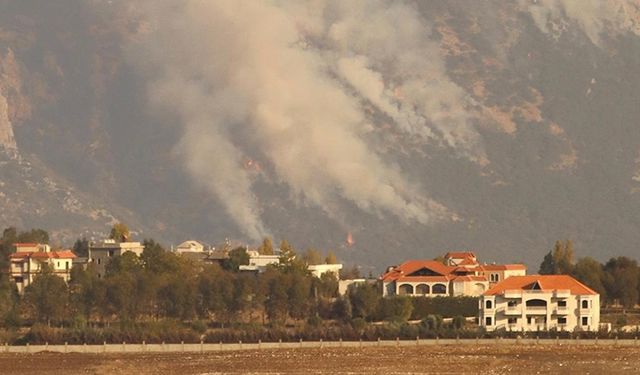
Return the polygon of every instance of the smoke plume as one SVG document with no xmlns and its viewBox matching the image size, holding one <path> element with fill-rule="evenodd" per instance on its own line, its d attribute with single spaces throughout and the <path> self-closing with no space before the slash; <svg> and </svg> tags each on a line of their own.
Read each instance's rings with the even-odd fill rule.
<svg viewBox="0 0 640 375">
<path fill-rule="evenodd" d="M 231 216 L 251 239 L 257 239 L 268 232 L 260 218 L 260 208 L 252 189 L 254 175 L 241 166 L 248 150 L 258 151 L 277 179 L 291 188 L 295 195 L 334 214 L 336 200 L 347 199 L 366 212 L 390 213 L 404 220 L 425 223 L 440 219 L 446 210 L 428 198 L 395 166 L 384 161 L 365 140 L 381 116 L 390 118 L 398 130 L 423 141 L 452 148 L 460 155 L 474 159 L 483 155 L 480 137 L 470 124 L 469 103 L 465 92 L 448 78 L 437 44 L 430 40 L 430 27 L 413 7 L 401 2 L 379 1 L 317 1 L 306 3 L 279 1 L 236 1 L 167 0 L 143 2 L 139 10 L 144 26 L 131 52 L 133 61 L 149 79 L 149 89 L 152 105 L 178 115 L 185 134 L 177 147 L 194 179 L 222 201 Z M 373 106 L 379 115 L 365 111 Z"/>
<path fill-rule="evenodd" d="M 575 25 L 586 35 L 594 45 L 602 46 L 602 34 L 614 35 L 629 32 L 640 35 L 640 4 L 633 0 L 521 0 L 520 2 L 530 13 L 536 25 L 540 30 L 557 38 Z M 567 23 L 567 19 L 573 23 Z"/>
</svg>

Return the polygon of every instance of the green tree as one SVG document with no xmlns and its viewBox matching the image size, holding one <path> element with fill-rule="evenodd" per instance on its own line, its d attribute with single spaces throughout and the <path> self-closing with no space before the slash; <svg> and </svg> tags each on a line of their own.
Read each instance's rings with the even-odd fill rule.
<svg viewBox="0 0 640 375">
<path fill-rule="evenodd" d="M 12 318 L 17 315 L 17 313 L 19 298 L 15 284 L 11 282 L 9 278 L 6 274 L 0 273 L 0 321 L 3 322 L 8 326 L 12 326 Z"/>
<path fill-rule="evenodd" d="M 280 247 L 280 251 L 279 262 L 278 268 L 283 272 L 288 273 L 297 273 L 306 275 L 309 274 L 307 264 L 304 260 L 297 256 L 295 249 L 285 240 L 282 240 Z"/>
<path fill-rule="evenodd" d="M 408 320 L 413 311 L 413 304 L 410 297 L 404 296 L 392 296 L 394 297 L 385 298 L 380 301 L 378 314 L 382 319 L 391 321 L 404 322 Z"/>
<path fill-rule="evenodd" d="M 247 252 L 246 248 L 242 247 L 237 247 L 229 252 L 229 258 L 224 260 L 222 265 L 223 269 L 230 271 L 237 272 L 240 265 L 249 265 L 249 255 Z"/>
<path fill-rule="evenodd" d="M 571 274 L 573 270 L 573 259 L 574 253 L 573 248 L 573 244 L 571 240 L 567 240 L 563 243 L 562 241 L 556 241 L 553 250 L 546 254 L 540 266 L 539 273 L 542 274 Z"/>
<path fill-rule="evenodd" d="M 19 233 L 18 237 L 16 242 L 30 242 L 44 244 L 49 244 L 49 236 L 48 232 L 42 229 L 31 229 L 31 230 Z"/>
<path fill-rule="evenodd" d="M 266 287 L 265 290 L 265 299 L 264 303 L 265 311 L 269 320 L 272 324 L 281 325 L 285 323 L 288 315 L 289 299 L 287 292 L 289 285 L 290 278 L 274 269 L 269 269 L 263 274 L 262 281 Z"/>
<path fill-rule="evenodd" d="M 600 294 L 600 298 L 602 302 L 607 301 L 606 290 L 604 286 L 605 275 L 602 264 L 590 257 L 583 257 L 585 258 L 580 258 L 573 268 L 573 277 L 580 281 Z"/>
<path fill-rule="evenodd" d="M 45 265 L 32 283 L 25 288 L 24 297 L 24 304 L 25 308 L 36 321 L 46 322 L 48 326 L 53 322 L 60 322 L 64 319 L 66 311 L 68 307 L 69 295 L 67 285 L 63 279 L 53 273 L 50 268 Z"/>
<path fill-rule="evenodd" d="M 348 295 L 352 306 L 352 316 L 355 318 L 362 318 L 366 320 L 372 320 L 380 302 L 381 297 L 376 285 L 368 284 L 358 284 L 351 288 Z"/>
<path fill-rule="evenodd" d="M 604 285 L 610 300 L 618 299 L 619 303 L 628 308 L 635 306 L 638 302 L 638 289 L 640 272 L 636 261 L 626 257 L 622 257 L 612 258 L 604 265 L 605 281 Z"/>
<path fill-rule="evenodd" d="M 86 270 L 81 267 L 73 267 L 71 273 L 71 279 L 69 283 L 70 299 L 71 305 L 76 312 L 84 317 L 88 322 L 91 318 L 92 314 L 98 311 L 98 307 L 105 302 L 105 295 L 106 291 L 104 287 L 104 281 L 98 277 L 95 263 L 89 263 Z"/>
<path fill-rule="evenodd" d="M 79 257 L 88 257 L 89 241 L 84 237 L 76 240 L 73 246 L 73 253 Z"/>
<path fill-rule="evenodd" d="M 110 232 L 110 238 L 118 242 L 127 242 L 129 238 L 130 234 L 129 228 L 128 228 L 126 224 L 119 222 L 115 224 L 114 224 Z"/>
</svg>

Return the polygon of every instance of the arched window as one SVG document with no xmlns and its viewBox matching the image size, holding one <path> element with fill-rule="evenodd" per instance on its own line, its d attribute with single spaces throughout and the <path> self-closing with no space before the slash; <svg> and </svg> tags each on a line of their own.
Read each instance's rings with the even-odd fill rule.
<svg viewBox="0 0 640 375">
<path fill-rule="evenodd" d="M 409 284 L 403 284 L 399 286 L 399 295 L 412 295 L 413 293 L 413 286 Z"/>
<path fill-rule="evenodd" d="M 487 309 L 492 309 L 492 307 L 493 305 L 491 300 L 487 300 L 485 303 L 486 310 Z"/>
<path fill-rule="evenodd" d="M 588 304 L 588 300 L 583 300 L 581 304 L 582 304 L 582 308 L 585 309 L 587 309 L 589 307 Z"/>
<path fill-rule="evenodd" d="M 445 294 L 447 293 L 446 288 L 447 287 L 443 284 L 436 284 L 432 286 L 432 293 L 435 294 Z"/>
<path fill-rule="evenodd" d="M 429 285 L 425 284 L 421 284 L 417 285 L 415 290 L 416 294 L 421 295 L 425 295 L 430 293 L 430 290 Z"/>
</svg>

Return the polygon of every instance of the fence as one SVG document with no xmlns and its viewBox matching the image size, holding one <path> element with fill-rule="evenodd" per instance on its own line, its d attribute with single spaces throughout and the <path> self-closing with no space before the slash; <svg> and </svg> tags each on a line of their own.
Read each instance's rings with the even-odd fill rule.
<svg viewBox="0 0 640 375">
<path fill-rule="evenodd" d="M 413 340 L 341 341 L 311 341 L 285 342 L 229 343 L 163 343 L 159 344 L 131 343 L 92 345 L 37 345 L 11 346 L 6 344 L 0 347 L 0 353 L 36 353 L 45 351 L 63 353 L 172 353 L 185 352 L 196 353 L 245 350 L 262 350 L 306 348 L 333 348 L 398 347 L 452 345 L 547 345 L 636 346 L 640 346 L 637 338 L 631 339 L 571 339 L 505 338 L 483 339 L 423 339 L 417 338 Z"/>
</svg>

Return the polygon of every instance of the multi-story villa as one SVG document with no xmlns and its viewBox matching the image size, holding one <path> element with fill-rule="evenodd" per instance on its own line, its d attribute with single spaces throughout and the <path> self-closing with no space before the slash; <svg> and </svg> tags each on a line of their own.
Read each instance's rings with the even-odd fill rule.
<svg viewBox="0 0 640 375">
<path fill-rule="evenodd" d="M 32 283 L 36 276 L 42 271 L 45 266 L 48 266 L 51 272 L 68 282 L 70 277 L 73 259 L 77 256 L 70 250 L 63 250 L 51 251 L 49 245 L 33 243 L 15 243 L 16 251 L 10 255 L 10 267 L 9 271 L 12 279 L 16 284 L 19 293 L 23 293 L 25 288 Z"/>
<path fill-rule="evenodd" d="M 493 284 L 510 276 L 526 274 L 526 267 L 522 264 L 488 265 L 479 264 L 474 253 L 470 252 L 448 252 L 444 258 L 444 262 L 432 260 L 409 260 L 397 266 L 389 267 L 386 273 L 380 277 L 383 285 L 383 296 L 403 295 L 414 296 L 479 296 L 490 288 Z"/>
<path fill-rule="evenodd" d="M 111 239 L 96 243 L 90 242 L 88 254 L 88 261 L 95 264 L 98 277 L 100 278 L 104 277 L 106 270 L 106 266 L 113 257 L 120 256 L 128 251 L 133 252 L 136 256 L 140 256 L 144 250 L 144 246 L 139 242 L 117 242 Z"/>
<path fill-rule="evenodd" d="M 486 330 L 531 331 L 555 329 L 569 331 L 579 330 L 594 331 L 599 330 L 600 307 L 599 294 L 568 275 L 529 275 L 527 276 L 512 276 L 494 286 L 482 295 L 479 301 L 480 313 L 479 322 Z"/>
</svg>

